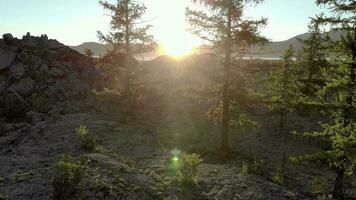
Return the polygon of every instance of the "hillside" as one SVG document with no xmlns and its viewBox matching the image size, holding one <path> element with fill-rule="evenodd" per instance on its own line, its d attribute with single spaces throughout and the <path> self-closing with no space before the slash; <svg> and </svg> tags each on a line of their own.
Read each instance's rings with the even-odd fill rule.
<svg viewBox="0 0 356 200">
<path fill-rule="evenodd" d="M 302 50 L 302 44 L 296 39 L 298 38 L 302 39 L 306 39 L 310 37 L 310 33 L 305 33 L 296 36 L 284 41 L 279 41 L 273 42 L 263 47 L 257 46 L 250 49 L 251 54 L 250 54 L 245 57 L 264 58 L 278 58 L 282 56 L 284 51 L 285 51 L 291 43 L 296 51 Z M 82 44 L 77 46 L 69 46 L 73 49 L 81 53 L 84 53 L 84 49 L 88 48 L 93 51 L 95 56 L 105 55 L 109 46 L 107 45 L 95 42 L 86 42 Z M 334 40 L 339 40 L 341 34 L 338 32 L 332 32 L 330 33 L 325 33 L 324 35 L 330 34 L 328 35 Z M 151 58 L 159 56 L 156 52 L 149 52 L 141 55 L 138 56 L 146 56 L 146 54 Z M 206 45 L 202 45 L 204 46 L 202 51 L 207 51 Z"/>
<path fill-rule="evenodd" d="M 77 46 L 71 46 L 69 47 L 83 54 L 85 49 L 91 49 L 93 52 L 95 56 L 105 55 L 109 47 L 109 45 L 107 45 L 95 42 L 86 42 Z"/>
<path fill-rule="evenodd" d="M 179 200 L 196 199 L 213 200 L 217 199 L 258 200 L 309 200 L 315 197 L 314 187 L 322 187 L 327 192 L 331 192 L 335 174 L 323 163 L 302 163 L 298 165 L 289 161 L 286 164 L 286 173 L 282 183 L 277 180 L 282 154 L 282 134 L 277 130 L 279 123 L 279 115 L 268 110 L 265 105 L 248 102 L 251 106 L 246 107 L 250 112 L 249 117 L 259 123 L 257 128 L 231 128 L 230 144 L 234 154 L 226 158 L 217 153 L 220 130 L 207 116 L 207 111 L 219 100 L 215 98 L 207 98 L 201 90 L 209 87 L 222 67 L 217 57 L 212 54 L 192 55 L 182 59 L 177 59 L 167 56 L 160 56 L 152 60 L 138 62 L 138 74 L 136 80 L 140 85 L 140 96 L 136 99 L 134 108 L 128 112 L 124 97 L 119 93 L 109 90 L 117 86 L 116 82 L 110 82 L 104 72 L 97 69 L 93 60 L 46 36 L 35 37 L 28 34 L 21 39 L 14 38 L 11 34 L 5 34 L 0 42 L 0 144 L 2 148 L 0 152 L 0 199 L 13 200 L 33 199 L 40 200 L 54 199 L 59 186 L 55 184 L 54 179 L 63 176 L 62 168 L 58 168 L 60 156 L 67 155 L 73 160 L 64 162 L 72 167 L 78 165 L 79 161 L 86 160 L 82 167 L 81 178 L 73 193 L 75 199 L 125 199 L 140 200 L 175 199 Z M 250 89 L 260 86 L 261 82 L 271 70 L 280 65 L 281 61 L 240 60 L 239 67 L 252 70 L 241 72 Z M 182 186 L 180 174 L 181 157 L 194 153 L 200 155 L 203 161 L 196 170 L 196 185 L 188 190 Z M 322 140 L 313 140 L 291 136 L 287 142 L 288 148 L 287 155 L 292 157 L 318 151 L 328 145 Z M 298 131 L 315 130 L 321 118 L 314 118 L 299 112 L 289 115 L 290 128 Z M 83 140 L 76 130 L 84 125 L 95 140 L 93 149 L 89 151 L 83 148 Z M 356 192 L 353 183 L 347 183 L 345 189 L 350 197 L 356 196 Z"/>
</svg>

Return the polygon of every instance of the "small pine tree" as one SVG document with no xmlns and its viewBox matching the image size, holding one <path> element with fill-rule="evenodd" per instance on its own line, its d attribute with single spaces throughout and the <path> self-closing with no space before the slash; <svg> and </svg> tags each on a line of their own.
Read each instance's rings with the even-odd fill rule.
<svg viewBox="0 0 356 200">
<path fill-rule="evenodd" d="M 135 68 L 134 54 L 143 51 L 153 43 L 153 36 L 148 33 L 148 32 L 152 25 L 142 25 L 141 21 L 146 11 L 146 8 L 144 4 L 140 2 L 132 0 L 117 0 L 117 4 L 112 4 L 106 1 L 99 1 L 100 5 L 102 5 L 104 9 L 111 12 L 111 30 L 113 30 L 106 35 L 105 36 L 102 32 L 98 31 L 98 36 L 100 40 L 109 44 L 113 47 L 108 53 L 108 58 L 114 58 L 123 54 L 124 53 L 122 66 L 118 66 L 124 68 L 120 72 L 123 76 L 125 80 L 123 84 L 125 88 L 126 92 L 130 93 L 130 88 L 132 84 L 133 69 Z"/>
<path fill-rule="evenodd" d="M 309 26 L 309 31 L 310 35 L 307 39 L 303 39 L 297 38 L 299 42 L 303 45 L 303 49 L 299 52 L 301 57 L 300 59 L 301 63 L 298 63 L 300 71 L 298 75 L 302 86 L 302 93 L 308 97 L 311 97 L 315 95 L 315 93 L 324 83 L 323 79 L 321 79 L 321 70 L 329 65 L 326 59 L 326 51 L 327 47 L 325 44 L 325 39 L 322 34 L 320 28 L 319 24 L 313 18 Z"/>
<path fill-rule="evenodd" d="M 286 145 L 288 138 L 289 133 L 288 120 L 288 114 L 294 111 L 293 109 L 298 95 L 297 91 L 298 85 L 295 84 L 297 76 L 295 74 L 295 67 L 293 59 L 295 53 L 292 46 L 289 46 L 282 57 L 283 61 L 281 67 L 272 72 L 269 78 L 269 81 L 267 85 L 267 88 L 263 88 L 259 93 L 264 100 L 269 106 L 271 110 L 279 115 L 279 126 L 278 130 L 282 135 L 282 153 L 281 172 L 284 176 L 285 172 L 285 167 L 287 158 L 286 153 Z"/>
<path fill-rule="evenodd" d="M 85 55 L 90 58 L 92 58 L 94 54 L 92 50 L 89 48 L 85 48 L 84 51 Z"/>
<path fill-rule="evenodd" d="M 220 148 L 222 152 L 230 152 L 229 141 L 229 130 L 231 119 L 231 105 L 232 101 L 231 96 L 232 76 L 231 78 L 233 61 L 234 56 L 240 56 L 246 51 L 246 47 L 256 44 L 268 41 L 260 35 L 259 28 L 267 23 L 267 20 L 263 18 L 259 20 L 247 20 L 243 18 L 244 8 L 246 4 L 258 4 L 262 2 L 261 0 L 250 0 L 246 1 L 240 0 L 191 0 L 196 4 L 204 8 L 200 10 L 187 9 L 186 15 L 194 34 L 214 44 L 216 50 L 222 52 L 224 66 L 222 71 L 223 77 L 217 84 L 221 86 L 220 93 L 222 94 L 221 101 L 221 143 Z"/>
</svg>

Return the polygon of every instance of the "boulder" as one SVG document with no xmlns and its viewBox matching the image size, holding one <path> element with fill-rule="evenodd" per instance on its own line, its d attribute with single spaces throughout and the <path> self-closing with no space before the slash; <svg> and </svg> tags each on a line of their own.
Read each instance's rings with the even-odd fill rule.
<svg viewBox="0 0 356 200">
<path fill-rule="evenodd" d="M 23 77 L 25 73 L 25 66 L 21 63 L 17 63 L 19 64 L 16 64 L 12 66 L 11 66 L 10 70 L 11 72 L 11 76 L 15 78 L 15 79 L 19 79 Z"/>
<path fill-rule="evenodd" d="M 20 118 L 24 117 L 24 116 L 26 109 L 26 103 L 23 97 L 17 93 L 12 91 L 2 91 L 0 94 L 0 118 L 4 117 L 8 119 Z"/>
<path fill-rule="evenodd" d="M 31 121 L 31 123 L 35 123 L 39 122 L 43 120 L 43 118 L 42 114 L 32 111 L 28 112 L 27 111 L 26 115 L 29 121 Z"/>
<path fill-rule="evenodd" d="M 28 96 L 32 93 L 34 89 L 35 83 L 31 78 L 24 78 L 26 79 L 21 79 L 21 80 L 11 85 L 9 89 L 14 92 L 19 94 L 23 96 Z"/>
<path fill-rule="evenodd" d="M 14 52 L 10 51 L 5 51 L 2 49 L 0 49 L 0 70 L 7 69 L 8 69 L 13 62 L 14 62 L 16 55 Z"/>
<path fill-rule="evenodd" d="M 3 35 L 3 39 L 7 45 L 8 44 L 9 44 L 13 42 L 14 40 L 14 36 L 13 38 L 12 34 L 8 33 L 4 34 Z"/>
<path fill-rule="evenodd" d="M 15 38 L 10 34 L 4 34 L 0 41 L 0 118 L 4 117 L 7 118 L 22 117 L 18 120 L 23 120 L 26 116 L 27 111 L 32 111 L 36 113 L 47 113 L 56 105 L 64 106 L 59 110 L 66 110 L 66 107 L 71 107 L 66 101 L 85 101 L 85 98 L 93 88 L 93 82 L 100 79 L 100 75 L 95 68 L 92 60 L 55 40 L 49 38 L 44 34 L 39 37 L 32 36 L 28 33 L 20 40 Z M 33 113 L 28 113 L 29 117 L 33 121 L 40 119 Z"/>
</svg>

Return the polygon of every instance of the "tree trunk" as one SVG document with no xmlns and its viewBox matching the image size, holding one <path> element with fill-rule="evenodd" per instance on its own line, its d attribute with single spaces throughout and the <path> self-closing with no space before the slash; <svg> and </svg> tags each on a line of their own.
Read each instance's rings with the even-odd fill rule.
<svg viewBox="0 0 356 200">
<path fill-rule="evenodd" d="M 132 58 L 132 54 L 130 40 L 130 27 L 129 8 L 129 1 L 126 1 L 125 8 L 125 49 L 126 53 L 125 64 L 125 72 L 126 70 L 125 79 L 125 92 L 127 92 L 127 94 L 130 94 L 131 78 L 131 68 L 132 62 L 131 64 Z"/>
<path fill-rule="evenodd" d="M 286 150 L 287 136 L 288 132 L 286 128 L 287 118 L 287 108 L 285 107 L 284 106 L 280 117 L 280 131 L 281 131 L 283 135 L 282 146 L 282 161 L 281 168 L 283 176 L 285 173 L 286 157 Z M 283 83 L 282 94 L 282 98 L 284 102 L 285 105 L 287 105 L 288 97 L 288 93 L 289 73 L 289 61 L 285 61 L 287 62 L 284 64 Z"/>
<path fill-rule="evenodd" d="M 337 171 L 337 175 L 333 191 L 333 197 L 337 200 L 344 200 L 343 190 L 344 180 L 344 176 L 345 170 L 343 169 L 341 169 Z"/>
<path fill-rule="evenodd" d="M 232 49 L 231 48 L 231 28 L 232 22 L 231 20 L 232 12 L 230 7 L 228 11 L 227 33 L 227 37 L 225 45 L 225 52 L 224 73 L 224 78 L 222 96 L 223 109 L 222 112 L 222 119 L 221 140 L 221 150 L 222 152 L 226 152 L 230 151 L 229 142 L 229 128 L 230 114 L 229 105 L 230 101 L 229 94 L 229 86 L 231 58 Z"/>
<path fill-rule="evenodd" d="M 285 175 L 286 157 L 286 151 L 287 135 L 288 133 L 285 127 L 287 118 L 287 116 L 285 112 L 282 112 L 280 116 L 280 131 L 281 131 L 283 135 L 282 144 L 282 155 L 281 170 L 283 175 Z"/>
<path fill-rule="evenodd" d="M 355 83 L 356 76 L 355 72 L 356 68 L 356 62 L 355 64 L 356 56 L 356 45 L 355 45 L 351 47 L 352 55 L 352 59 L 353 61 L 350 66 L 350 76 L 349 76 L 351 84 L 350 92 L 346 98 L 346 104 L 344 108 L 344 122 L 343 126 L 345 127 L 349 125 L 353 116 L 352 110 L 353 104 L 353 96 L 354 98 L 353 90 L 352 86 L 353 87 Z M 333 191 L 333 195 L 335 199 L 340 200 L 344 200 L 343 187 L 344 183 L 344 179 L 345 169 L 341 169 L 337 170 L 337 175 Z M 354 40 L 356 40 L 356 29 L 354 32 Z"/>
</svg>

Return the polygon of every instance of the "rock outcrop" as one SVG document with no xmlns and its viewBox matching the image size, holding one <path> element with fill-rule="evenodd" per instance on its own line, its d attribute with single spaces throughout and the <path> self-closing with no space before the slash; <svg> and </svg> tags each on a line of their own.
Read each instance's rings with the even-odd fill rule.
<svg viewBox="0 0 356 200">
<path fill-rule="evenodd" d="M 28 112 L 43 113 L 47 113 L 54 109 L 58 109 L 58 105 L 68 104 L 68 102 L 73 100 L 84 99 L 92 88 L 95 81 L 100 77 L 99 73 L 95 70 L 92 60 L 55 40 L 49 39 L 45 34 L 35 38 L 28 33 L 21 39 L 14 38 L 11 34 L 4 34 L 2 39 L 0 39 L 0 118 L 4 118 L 8 120 L 14 119 L 18 120 L 26 116 Z"/>
</svg>

